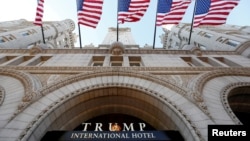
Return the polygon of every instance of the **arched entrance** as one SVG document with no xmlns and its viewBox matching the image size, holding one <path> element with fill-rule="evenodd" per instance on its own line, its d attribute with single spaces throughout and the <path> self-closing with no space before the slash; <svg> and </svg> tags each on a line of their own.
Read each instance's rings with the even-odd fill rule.
<svg viewBox="0 0 250 141">
<path fill-rule="evenodd" d="M 110 87 L 106 88 L 101 88 L 94 90 L 89 91 L 83 94 L 77 96 L 67 101 L 61 106 L 54 110 L 59 111 L 64 105 L 71 104 L 71 107 L 68 109 L 49 126 L 47 130 L 72 130 L 80 124 L 89 120 L 96 117 L 108 114 L 124 114 L 133 116 L 138 118 L 147 122 L 155 128 L 159 130 L 176 129 L 177 128 L 173 121 L 164 113 L 160 107 L 164 107 L 164 103 L 159 103 L 160 101 L 153 97 L 137 90 L 130 89 L 122 87 Z"/>
<path fill-rule="evenodd" d="M 44 136 L 47 131 L 58 130 L 72 130 L 77 127 L 81 123 L 98 116 L 109 114 L 124 114 L 136 117 L 148 123 L 158 130 L 175 130 L 179 131 L 186 141 L 196 141 L 200 140 L 199 132 L 194 125 L 190 125 L 192 121 L 190 117 L 194 112 L 205 116 L 205 114 L 191 101 L 182 95 L 186 93 L 186 90 L 169 82 L 147 74 L 114 71 L 112 72 L 99 72 L 75 75 L 59 82 L 45 87 L 38 92 L 42 96 L 27 107 L 14 120 L 18 120 L 29 114 L 29 123 L 20 135 L 19 139 L 27 141 L 30 140 L 39 140 Z M 187 112 L 187 108 L 192 110 Z"/>
<path fill-rule="evenodd" d="M 230 93 L 228 95 L 228 102 L 230 106 L 230 107 L 239 120 L 240 120 L 243 125 L 250 125 L 250 120 L 249 122 L 250 116 L 250 86 L 241 87 L 238 87 L 230 91 Z"/>
</svg>

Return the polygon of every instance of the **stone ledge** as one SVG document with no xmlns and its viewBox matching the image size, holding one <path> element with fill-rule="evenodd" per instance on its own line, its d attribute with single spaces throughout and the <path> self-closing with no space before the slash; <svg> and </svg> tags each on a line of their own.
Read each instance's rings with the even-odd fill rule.
<svg viewBox="0 0 250 141">
<path fill-rule="evenodd" d="M 246 71 L 250 72 L 250 67 L 236 67 L 232 68 L 222 67 L 63 67 L 57 66 L 59 67 L 39 66 L 0 66 L 0 69 L 10 69 L 24 71 L 36 74 L 36 73 L 43 74 L 76 74 L 84 72 L 103 72 L 110 71 L 114 72 L 121 71 L 128 71 L 145 72 L 149 72 L 153 74 L 157 74 L 161 75 L 166 74 L 180 74 L 178 75 L 187 74 L 199 74 L 204 72 L 213 71 L 225 71 Z"/>
</svg>

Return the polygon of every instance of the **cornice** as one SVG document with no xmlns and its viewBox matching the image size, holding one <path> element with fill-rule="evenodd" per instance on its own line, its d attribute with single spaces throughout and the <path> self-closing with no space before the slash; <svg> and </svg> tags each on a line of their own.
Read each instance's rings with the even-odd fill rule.
<svg viewBox="0 0 250 141">
<path fill-rule="evenodd" d="M 224 72 L 225 70 L 228 71 L 240 71 L 250 72 L 250 67 L 233 67 L 229 68 L 225 67 L 80 67 L 52 66 L 0 66 L 0 69 L 9 69 L 23 71 L 30 73 L 37 74 L 76 74 L 84 72 L 103 71 L 115 71 L 113 70 L 120 71 L 127 71 L 146 72 L 159 75 L 170 74 L 176 74 L 174 75 L 180 74 L 178 75 L 187 74 L 198 74 L 206 72 L 215 71 L 220 71 Z"/>
<path fill-rule="evenodd" d="M 39 53 L 41 54 L 110 54 L 110 49 L 97 49 L 99 48 L 78 49 L 74 48 L 76 49 L 44 49 L 44 50 Z M 173 55 L 177 54 L 188 55 L 195 55 L 193 54 L 195 53 L 190 50 L 175 50 L 157 49 L 146 49 L 140 48 L 142 49 L 126 49 L 124 50 L 124 54 L 142 54 L 140 55 L 147 54 L 169 54 Z M 202 55 L 237 55 L 239 54 L 235 51 L 202 51 Z M 0 54 L 2 53 L 25 54 L 29 54 L 30 50 L 28 49 L 0 49 Z"/>
</svg>

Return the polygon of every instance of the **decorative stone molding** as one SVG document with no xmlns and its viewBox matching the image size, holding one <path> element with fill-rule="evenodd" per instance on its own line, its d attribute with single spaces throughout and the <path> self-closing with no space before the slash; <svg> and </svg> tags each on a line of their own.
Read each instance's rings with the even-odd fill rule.
<svg viewBox="0 0 250 141">
<path fill-rule="evenodd" d="M 246 71 L 250 72 L 250 67 L 246 68 L 248 67 L 243 68 L 241 67 L 237 68 L 215 67 L 66 67 L 60 66 L 56 67 L 48 66 L 7 66 L 1 67 L 0 65 L 0 68 L 18 70 L 28 72 L 34 74 L 78 74 L 84 72 L 103 71 L 111 71 L 115 69 L 119 69 L 121 71 L 131 71 L 142 72 L 146 72 L 158 75 L 171 74 L 198 74 L 210 71 L 222 71 L 239 70 Z"/>
<path fill-rule="evenodd" d="M 122 43 L 120 42 L 115 42 L 111 44 L 111 47 L 109 52 L 113 55 L 122 55 L 124 52 L 124 47 Z"/>
<path fill-rule="evenodd" d="M 203 74 L 196 78 L 198 79 L 194 80 L 195 82 L 193 86 L 193 90 L 197 92 L 197 94 L 201 95 L 203 87 L 204 87 L 205 83 L 214 78 L 224 76 L 245 76 L 250 77 L 250 73 L 248 69 L 238 68 L 227 68 L 229 69 L 224 69 L 212 71 Z M 190 87 L 191 89 L 192 87 L 192 86 Z"/>
<path fill-rule="evenodd" d="M 29 54 L 31 55 L 35 55 L 41 53 L 42 53 L 43 48 L 38 46 L 34 46 L 30 48 L 30 50 Z"/>
<path fill-rule="evenodd" d="M 76 96 L 96 89 L 100 89 L 110 87 L 114 87 L 127 88 L 137 90 L 149 95 L 150 95 L 158 99 L 162 102 L 167 105 L 177 114 L 182 118 L 190 130 L 194 131 L 194 136 L 199 137 L 199 141 L 205 141 L 200 132 L 197 128 L 192 122 L 192 121 L 188 115 L 175 104 L 175 102 L 170 100 L 166 97 L 152 90 L 145 87 L 143 87 L 131 84 L 119 83 L 106 83 L 102 85 L 93 85 L 83 88 L 74 91 L 55 101 L 45 109 L 38 115 L 30 123 L 22 134 L 20 135 L 19 140 L 25 141 L 29 136 L 32 132 L 39 124 L 39 122 L 43 121 L 48 114 L 60 105 L 64 103 L 71 98 Z M 163 85 L 168 82 L 164 82 L 164 80 L 160 80 L 160 78 L 154 78 L 148 77 L 152 75 L 148 74 L 142 74 L 134 72 L 121 72 L 113 71 L 111 72 L 102 72 L 88 73 L 76 75 L 61 81 L 59 83 L 53 84 L 50 85 L 40 91 L 43 95 L 46 95 L 53 91 L 62 87 L 73 83 L 77 81 L 86 79 L 88 78 L 106 76 L 111 76 L 119 74 L 121 76 L 128 76 L 140 78 L 155 82 L 158 80 L 157 82 Z M 169 86 L 174 89 L 178 89 L 178 85 L 177 87 Z M 179 93 L 181 88 L 180 87 L 178 91 Z M 96 98 L 94 97 L 88 97 L 91 98 Z"/>
<path fill-rule="evenodd" d="M 237 117 L 231 109 L 228 101 L 228 95 L 230 92 L 232 90 L 236 88 L 241 87 L 250 86 L 250 82 L 239 82 L 237 83 L 233 83 L 229 85 L 224 88 L 223 89 L 223 90 L 220 95 L 221 97 L 221 101 L 226 111 L 231 118 L 235 123 L 240 125 L 242 124 L 238 119 Z"/>
<path fill-rule="evenodd" d="M 4 100 L 5 96 L 5 91 L 3 87 L 1 85 L 0 87 L 0 106 L 1 106 Z"/>
<path fill-rule="evenodd" d="M 42 53 L 45 54 L 107 54 L 109 51 L 109 49 L 94 49 L 96 48 L 90 49 L 86 49 L 82 48 L 84 49 L 71 49 L 73 50 L 67 49 L 51 49 L 43 50 Z M 183 55 L 187 55 L 194 54 L 189 50 L 173 50 L 159 49 L 155 50 L 149 49 L 125 49 L 124 52 L 124 54 L 170 54 L 175 55 L 173 54 Z M 2 49 L 1 48 L 0 53 L 27 53 L 27 54 L 31 51 L 28 49 L 24 49 L 20 50 L 16 49 Z M 216 55 L 238 55 L 238 53 L 234 51 L 219 51 L 221 52 L 216 52 Z M 207 51 L 202 51 L 202 54 L 206 55 L 207 54 L 215 54 L 215 52 L 206 50 Z"/>
<path fill-rule="evenodd" d="M 238 47 L 237 46 L 236 52 L 240 54 L 243 54 L 246 49 L 249 48 L 250 44 L 250 41 L 246 41 L 246 42 L 242 44 Z"/>
<path fill-rule="evenodd" d="M 18 108 L 13 115 L 10 120 L 12 119 L 19 113 L 23 110 L 33 101 L 40 97 L 36 92 L 40 87 L 39 88 L 39 84 L 36 79 L 32 78 L 29 74 L 22 72 L 9 69 L 1 69 L 0 67 L 0 75 L 4 75 L 12 77 L 18 79 L 24 85 L 25 91 L 23 99 L 22 97 L 22 101 L 19 105 Z"/>
<path fill-rule="evenodd" d="M 49 92 L 69 84 L 77 81 L 82 80 L 89 78 L 97 77 L 102 76 L 110 76 L 114 75 L 119 76 L 121 75 L 126 76 L 137 77 L 155 82 L 165 86 L 177 92 L 183 94 L 181 95 L 185 96 L 187 92 L 185 88 L 172 83 L 172 82 L 169 81 L 153 75 L 148 73 L 140 73 L 133 71 L 129 71 L 122 69 L 118 67 L 119 68 L 114 68 L 110 71 L 97 70 L 97 71 L 90 72 L 79 74 L 60 80 L 59 83 L 53 83 L 45 88 L 44 87 L 41 91 L 41 94 L 44 95 Z"/>
<path fill-rule="evenodd" d="M 73 32 L 75 28 L 75 24 L 73 20 L 71 19 L 67 19 L 62 21 L 68 24 L 66 25 L 70 28 L 68 29 Z"/>
<path fill-rule="evenodd" d="M 102 75 L 106 75 L 111 72 L 116 73 L 116 75 L 120 75 L 124 72 L 127 73 L 123 75 L 129 75 L 133 74 L 138 75 L 143 75 L 144 73 L 149 76 L 150 75 L 150 79 L 159 83 L 166 83 L 165 86 L 170 88 L 179 93 L 193 102 L 197 104 L 203 112 L 210 116 L 210 115 L 204 102 L 203 97 L 201 93 L 203 86 L 208 80 L 219 76 L 223 76 L 224 74 L 231 75 L 249 75 L 250 68 L 223 68 L 189 67 L 172 68 L 162 67 L 105 67 L 100 67 L 102 68 L 96 67 L 30 67 L 12 66 L 8 67 L 16 70 L 25 70 L 31 73 L 39 73 L 46 74 L 48 73 L 65 74 L 80 74 L 72 77 L 76 80 L 83 79 L 89 77 L 94 77 L 97 75 L 101 76 Z M 158 74 L 158 71 L 165 74 L 175 74 L 177 71 L 179 75 L 180 71 L 182 71 L 186 74 L 190 73 L 191 74 L 204 72 L 211 71 L 211 72 L 203 74 L 192 81 L 192 86 L 188 85 L 187 88 L 183 86 L 176 84 L 161 77 L 157 77 L 152 74 Z M 53 90 L 53 87 L 61 87 L 55 85 L 49 88 L 46 87 L 41 93 L 42 94 Z M 60 80 L 65 82 L 63 83 L 69 82 L 68 78 Z M 86 75 L 82 75 L 81 72 L 86 72 Z M 157 78 L 157 80 L 153 80 L 153 78 Z M 32 96 L 28 96 L 29 98 L 24 98 L 29 99 Z M 240 70 L 241 74 L 237 72 Z M 141 71 L 143 73 L 137 73 Z M 79 77 L 80 78 L 74 78 L 74 77 Z M 141 76 L 144 77 L 146 76 Z M 64 83 L 60 84 L 61 85 Z"/>
<path fill-rule="evenodd" d="M 192 80 L 191 80 L 193 83 L 187 86 L 191 89 L 191 91 L 190 96 L 198 103 L 199 107 L 201 107 L 206 114 L 212 119 L 212 118 L 210 115 L 206 105 L 204 102 L 203 96 L 202 93 L 203 88 L 206 83 L 207 82 L 212 79 L 217 77 L 226 76 L 246 76 L 250 77 L 250 74 L 248 70 L 242 69 L 242 70 L 235 68 L 230 68 L 226 69 L 218 70 L 207 72 L 209 73 L 204 73 Z M 196 93 L 193 93 L 191 92 L 195 92 Z"/>
<path fill-rule="evenodd" d="M 191 52 L 197 56 L 202 56 L 202 52 L 200 48 L 196 47 L 195 47 L 191 49 Z"/>
</svg>

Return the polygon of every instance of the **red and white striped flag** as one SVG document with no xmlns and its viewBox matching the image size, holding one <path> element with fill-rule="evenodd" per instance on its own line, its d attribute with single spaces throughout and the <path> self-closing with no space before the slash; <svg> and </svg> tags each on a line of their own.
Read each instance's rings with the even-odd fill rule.
<svg viewBox="0 0 250 141">
<path fill-rule="evenodd" d="M 144 15 L 147 10 L 148 6 L 149 6 L 150 0 L 118 0 L 118 23 L 131 22 L 136 22 L 140 20 Z"/>
<path fill-rule="evenodd" d="M 234 7 L 238 5 L 239 1 L 237 0 L 198 0 L 195 13 L 194 24 L 193 26 L 196 27 L 200 25 L 220 25 L 226 23 L 226 20 L 231 11 Z"/>
<path fill-rule="evenodd" d="M 186 10 L 191 2 L 190 0 L 160 0 L 158 1 L 157 12 L 157 21 L 156 25 L 159 26 L 166 24 L 178 24 L 182 19 L 186 11 Z"/>
<path fill-rule="evenodd" d="M 103 0 L 77 0 L 77 8 L 78 20 L 78 24 L 84 25 L 87 26 L 94 28 L 96 28 L 101 18 L 102 12 Z"/>
<path fill-rule="evenodd" d="M 37 8 L 36 11 L 36 15 L 35 19 L 34 24 L 40 26 L 42 25 L 42 21 L 44 9 L 44 0 L 38 0 Z"/>
</svg>

